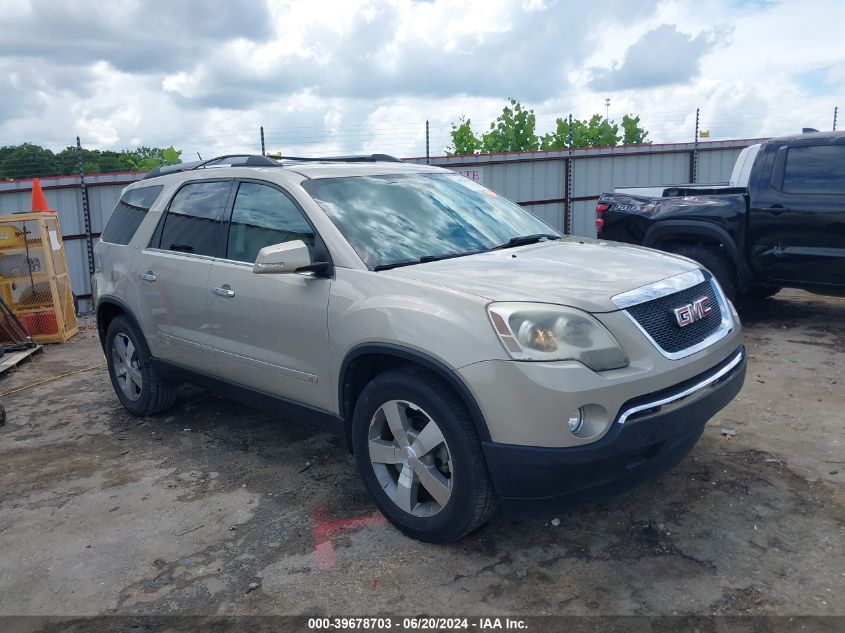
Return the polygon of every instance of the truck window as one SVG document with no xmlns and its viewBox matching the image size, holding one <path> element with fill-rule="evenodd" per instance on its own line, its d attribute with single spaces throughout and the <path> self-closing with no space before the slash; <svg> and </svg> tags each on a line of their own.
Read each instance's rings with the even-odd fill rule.
<svg viewBox="0 0 845 633">
<path fill-rule="evenodd" d="M 823 194 L 845 194 L 845 145 L 820 145 L 816 146 L 802 146 L 789 148 L 784 172 L 783 191 L 790 193 Z"/>
</svg>

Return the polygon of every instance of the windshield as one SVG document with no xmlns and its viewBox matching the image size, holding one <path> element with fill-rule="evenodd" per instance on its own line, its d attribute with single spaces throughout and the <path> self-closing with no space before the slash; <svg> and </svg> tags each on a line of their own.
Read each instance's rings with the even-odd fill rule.
<svg viewBox="0 0 845 633">
<path fill-rule="evenodd" d="M 433 173 L 348 177 L 308 180 L 301 184 L 323 209 L 369 268 L 385 267 L 406 262 L 415 262 L 422 258 L 437 258 L 485 251 L 520 236 L 542 234 L 559 237 L 559 233 L 514 203 L 460 175 Z"/>
</svg>

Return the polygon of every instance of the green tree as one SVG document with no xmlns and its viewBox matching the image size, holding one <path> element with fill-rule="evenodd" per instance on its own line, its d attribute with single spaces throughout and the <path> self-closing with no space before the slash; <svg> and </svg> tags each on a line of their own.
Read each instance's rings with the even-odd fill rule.
<svg viewBox="0 0 845 633">
<path fill-rule="evenodd" d="M 467 155 L 477 153 L 481 148 L 481 142 L 471 129 L 471 122 L 469 118 L 461 117 L 459 125 L 452 123 L 451 130 L 452 146 L 446 149 L 446 155 Z"/>
<path fill-rule="evenodd" d="M 616 146 L 621 138 L 618 132 L 618 125 L 596 114 L 588 120 L 572 119 L 571 147 L 576 148 L 610 146 Z M 570 128 L 568 119 L 557 118 L 555 132 L 545 134 L 541 140 L 541 149 L 569 149 Z"/>
<path fill-rule="evenodd" d="M 574 148 L 616 146 L 621 142 L 626 145 L 651 143 L 647 139 L 648 133 L 640 124 L 640 116 L 624 115 L 620 126 L 614 121 L 609 120 L 598 114 L 584 120 L 572 119 L 571 129 L 568 119 L 557 118 L 554 130 L 540 137 L 535 133 L 536 119 L 533 110 L 525 109 L 516 99 L 511 99 L 497 120 L 490 124 L 490 131 L 478 138 L 472 131 L 469 119 L 461 117 L 459 125 L 452 124 L 452 147 L 447 149 L 447 154 L 467 154 L 533 150 L 538 148 L 546 150 L 563 149 Z"/>
<path fill-rule="evenodd" d="M 122 156 L 125 163 L 129 165 L 129 169 L 137 171 L 147 171 L 159 167 L 181 163 L 181 151 L 175 149 L 171 146 L 167 148 L 158 148 L 142 146 L 134 150 L 124 150 Z"/>
<path fill-rule="evenodd" d="M 70 175 L 77 174 L 79 170 L 79 154 L 76 146 L 69 146 L 55 154 L 50 150 L 31 143 L 26 143 L 16 146 L 0 147 L 0 179 L 26 178 L 57 175 Z M 122 171 L 147 171 L 156 167 L 181 163 L 181 152 L 171 146 L 166 148 L 140 147 L 134 150 L 114 151 L 82 148 L 81 152 L 84 172 L 88 174 L 117 172 Z"/>
<path fill-rule="evenodd" d="M 535 131 L 536 123 L 536 118 L 533 110 L 526 109 L 516 100 L 510 97 L 509 104 L 504 107 L 502 113 L 495 121 L 490 124 L 490 131 L 482 136 L 482 145 L 481 152 L 486 153 L 524 151 L 540 149 L 540 141 Z"/>
<path fill-rule="evenodd" d="M 0 178 L 7 179 L 27 178 L 59 173 L 59 167 L 52 151 L 30 143 L 24 143 L 17 146 L 7 146 L 0 148 Z"/>
<path fill-rule="evenodd" d="M 647 140 L 648 132 L 640 126 L 640 116 L 624 115 L 622 120 L 623 136 L 622 141 L 624 145 L 633 145 L 650 144 L 651 140 Z"/>
</svg>

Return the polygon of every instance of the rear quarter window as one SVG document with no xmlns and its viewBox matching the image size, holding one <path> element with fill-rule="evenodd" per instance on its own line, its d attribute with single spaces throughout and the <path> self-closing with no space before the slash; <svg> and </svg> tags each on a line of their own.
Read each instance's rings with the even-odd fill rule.
<svg viewBox="0 0 845 633">
<path fill-rule="evenodd" d="M 125 245 L 129 243 L 149 210 L 153 206 L 163 189 L 163 185 L 136 188 L 126 191 L 118 202 L 101 236 L 102 241 L 116 244 Z"/>
</svg>

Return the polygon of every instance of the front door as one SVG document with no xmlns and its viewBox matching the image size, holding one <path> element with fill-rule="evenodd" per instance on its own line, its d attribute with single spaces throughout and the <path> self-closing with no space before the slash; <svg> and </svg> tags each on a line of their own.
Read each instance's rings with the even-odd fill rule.
<svg viewBox="0 0 845 633">
<path fill-rule="evenodd" d="M 142 321 L 146 330 L 154 333 L 149 342 L 154 357 L 211 375 L 217 374 L 212 352 L 209 287 L 209 278 L 213 258 L 217 254 L 222 218 L 232 184 L 232 180 L 186 183 L 176 193 L 160 222 L 149 247 L 142 250 L 138 287 Z"/>
<path fill-rule="evenodd" d="M 802 145 L 780 148 L 775 158 L 771 188 L 762 192 L 758 200 L 752 202 L 749 230 L 750 256 L 754 267 L 760 277 L 775 284 L 796 285 L 822 284 L 845 287 L 845 143 L 821 145 Z"/>
<path fill-rule="evenodd" d="M 300 209 L 287 193 L 267 183 L 241 182 L 238 187 L 227 230 L 226 255 L 212 263 L 210 279 L 215 355 L 219 372 L 223 379 L 277 396 L 330 411 L 332 404 L 329 369 L 328 330 L 328 304 L 331 279 L 313 277 L 307 274 L 255 274 L 252 269 L 259 250 L 266 246 L 294 240 L 304 240 L 314 257 L 316 234 Z"/>
</svg>

